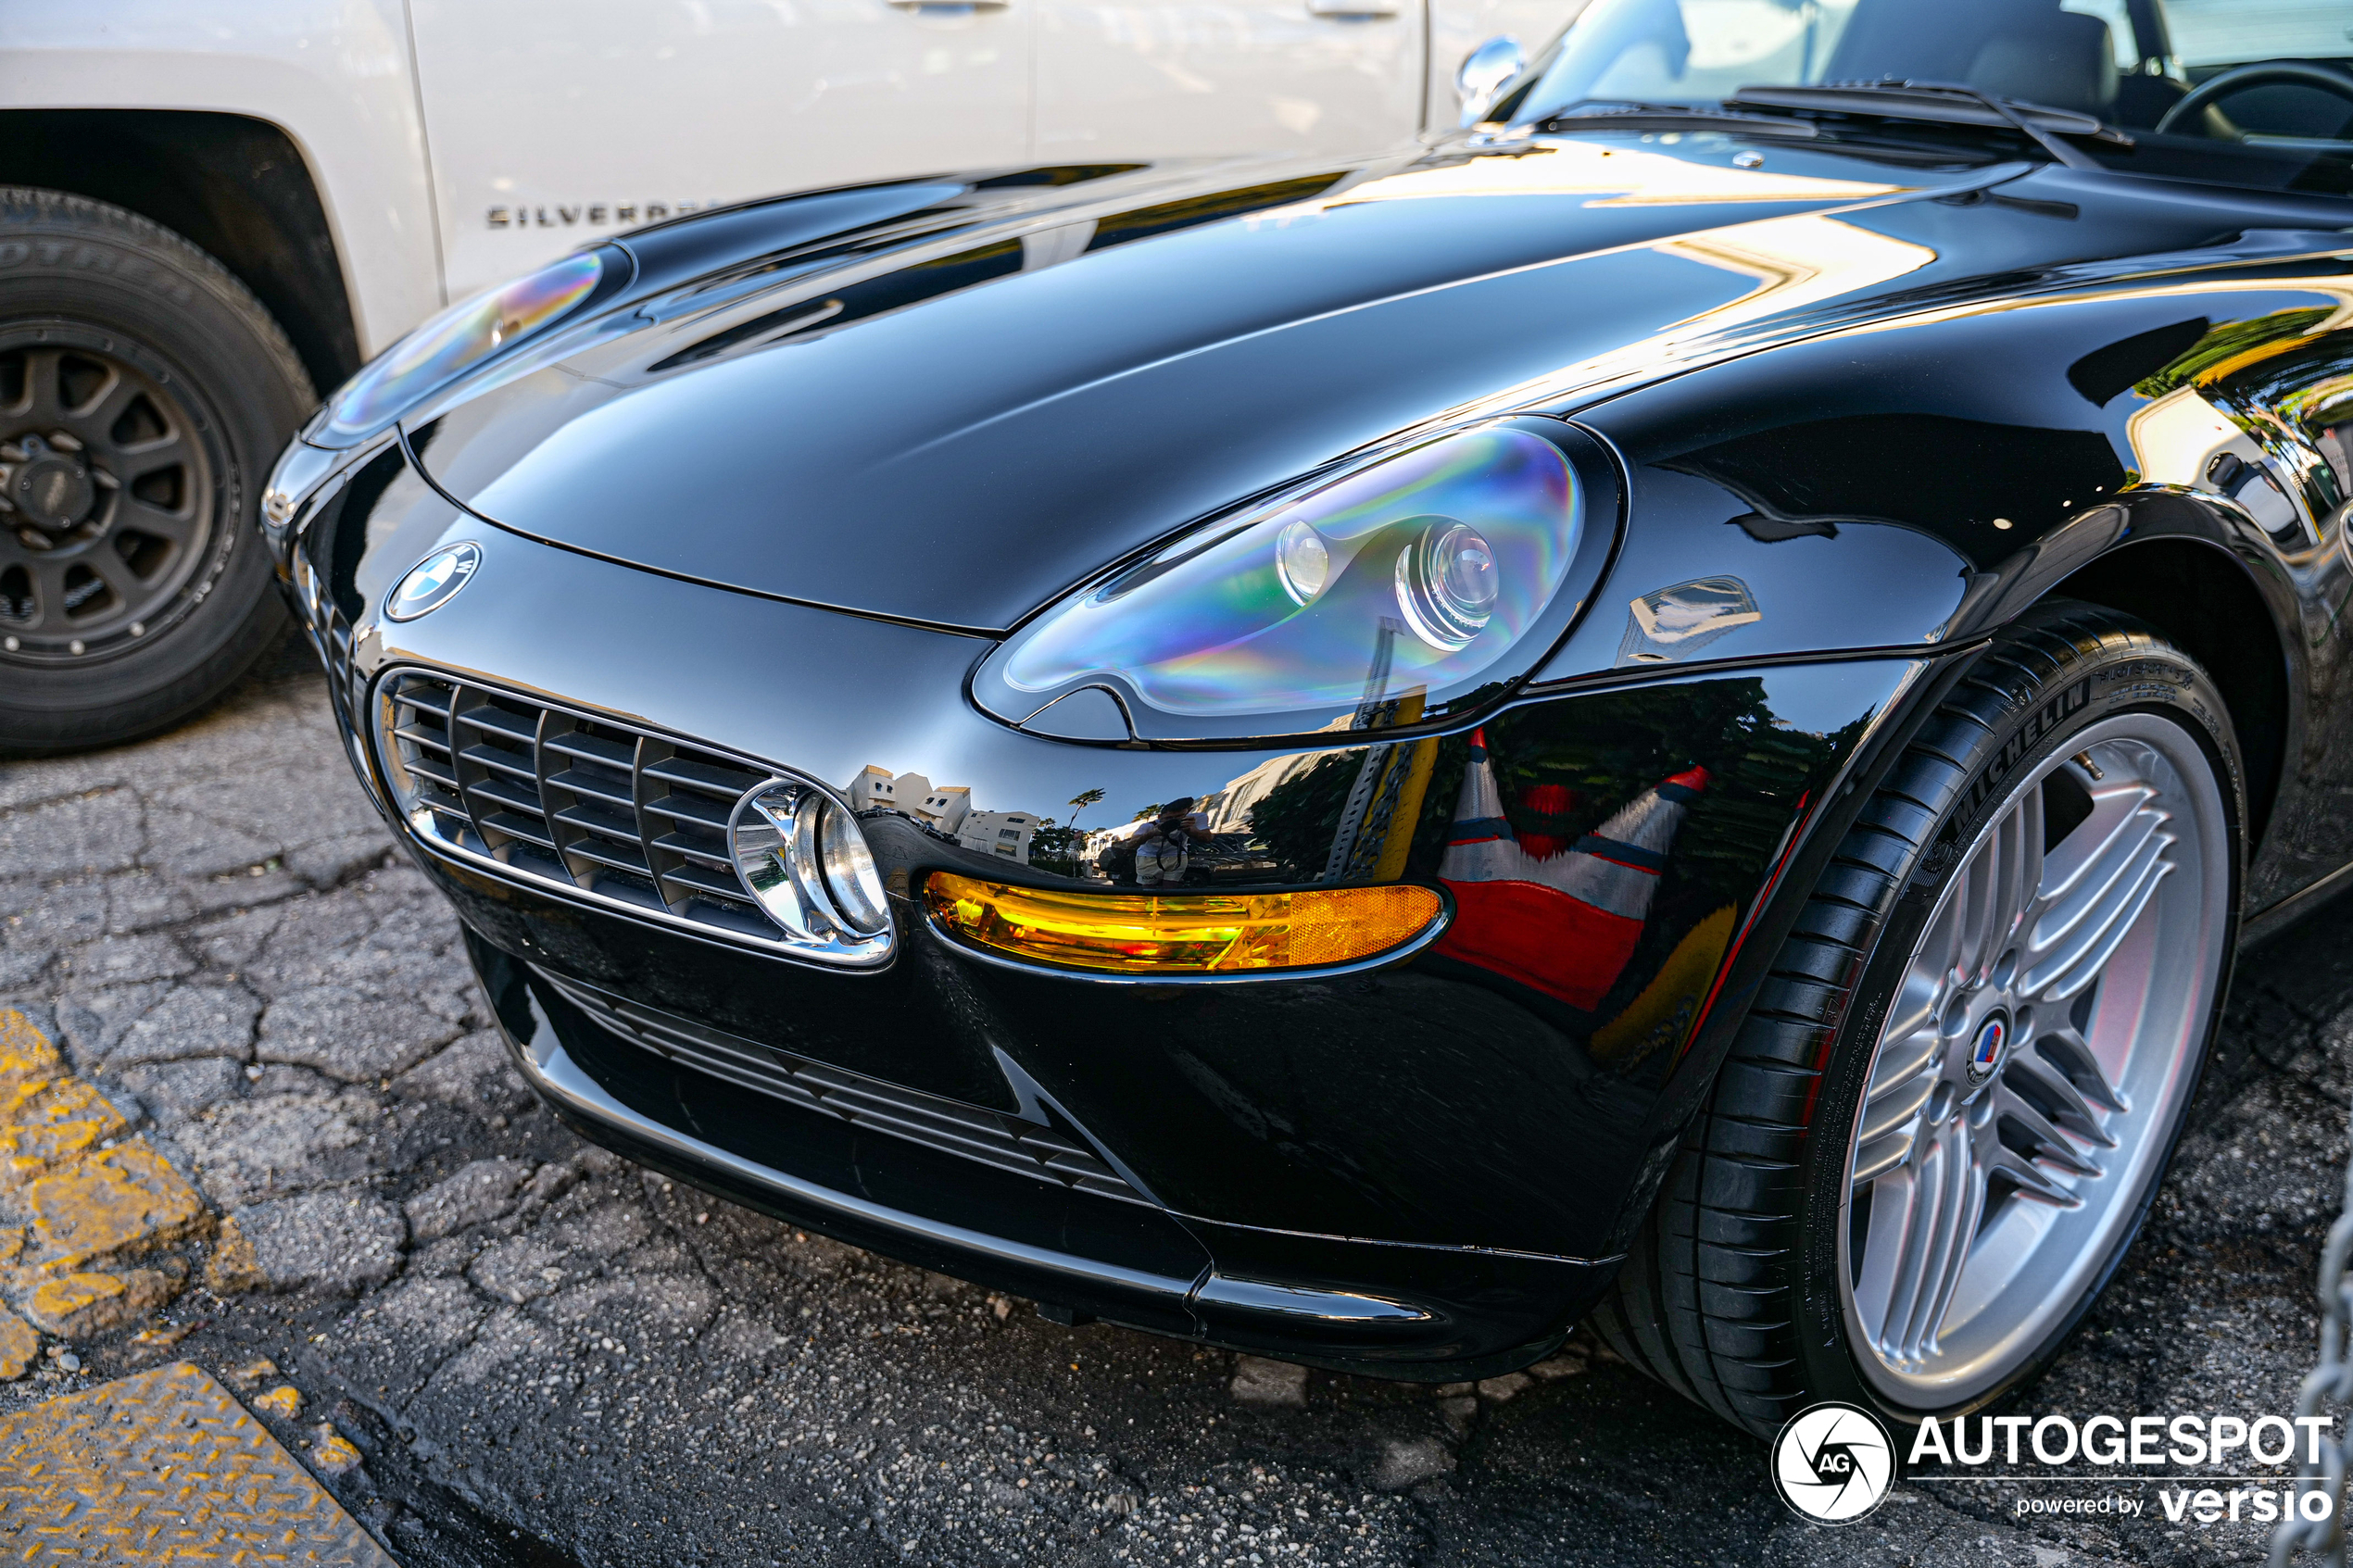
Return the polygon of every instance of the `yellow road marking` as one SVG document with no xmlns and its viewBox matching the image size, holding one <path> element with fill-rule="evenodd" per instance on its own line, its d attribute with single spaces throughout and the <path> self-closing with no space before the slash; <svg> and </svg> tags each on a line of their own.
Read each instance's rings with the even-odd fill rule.
<svg viewBox="0 0 2353 1568">
<path fill-rule="evenodd" d="M 50 1400 L 0 1423 L 0 1561 L 32 1565 L 119 1562 L 255 1563 L 303 1562 L 357 1568 L 397 1568 L 394 1561 L 226 1389 L 193 1364 L 180 1362 Z M 332 1471 L 358 1453 L 328 1429 L 314 1452 Z"/>
<path fill-rule="evenodd" d="M 73 1076 L 53 1043 L 20 1012 L 0 1010 L 0 1293 L 16 1311 L 0 1306 L 0 1379 L 22 1376 L 37 1345 L 26 1324 L 72 1338 L 133 1321 L 173 1298 L 190 1272 L 185 1260 L 167 1257 L 155 1267 L 132 1266 L 147 1254 L 211 1233 L 215 1220 L 194 1187 L 142 1136 L 128 1136 L 123 1118 L 95 1087 Z"/>
</svg>

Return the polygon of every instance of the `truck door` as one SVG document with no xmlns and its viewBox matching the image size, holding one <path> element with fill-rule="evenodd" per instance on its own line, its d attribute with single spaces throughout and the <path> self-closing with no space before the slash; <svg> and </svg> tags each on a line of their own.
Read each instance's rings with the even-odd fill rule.
<svg viewBox="0 0 2353 1568">
<path fill-rule="evenodd" d="M 1030 0 L 981 0 L 951 6 L 886 0 L 411 0 L 412 27 L 448 297 L 459 298 L 602 235 L 702 207 L 796 189 L 1025 161 L 1028 153 Z"/>
<path fill-rule="evenodd" d="M 1268 152 L 1368 152 L 1410 143 L 1422 123 L 1425 0 L 1038 0 L 1038 96 L 1036 157 L 1044 163 Z"/>
</svg>

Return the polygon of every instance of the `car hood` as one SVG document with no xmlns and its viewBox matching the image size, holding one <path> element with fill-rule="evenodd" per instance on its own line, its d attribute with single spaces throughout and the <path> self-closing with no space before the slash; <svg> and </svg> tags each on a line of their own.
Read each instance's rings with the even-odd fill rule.
<svg viewBox="0 0 2353 1568">
<path fill-rule="evenodd" d="M 1921 170 L 1778 144 L 1752 169 L 1718 137 L 1671 149 L 1622 137 L 1579 137 L 1340 168 L 1270 165 L 1039 171 L 1034 184 L 976 179 L 862 188 L 771 205 L 785 230 L 695 252 L 696 277 L 678 281 L 677 246 L 741 219 L 704 218 L 635 240 L 644 285 L 622 306 L 407 424 L 410 445 L 435 483 L 475 514 L 516 532 L 653 571 L 784 598 L 947 628 L 1001 631 L 1129 550 L 1402 430 L 1509 407 L 1560 408 L 1709 358 L 2064 263 L 2161 245 L 2133 224 L 2073 222 L 1982 194 L 2021 168 Z"/>
</svg>

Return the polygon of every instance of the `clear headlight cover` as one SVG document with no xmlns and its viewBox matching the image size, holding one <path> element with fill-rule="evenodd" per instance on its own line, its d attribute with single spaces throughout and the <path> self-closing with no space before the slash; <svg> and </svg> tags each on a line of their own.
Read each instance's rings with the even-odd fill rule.
<svg viewBox="0 0 2353 1568">
<path fill-rule="evenodd" d="M 1594 438 L 1560 420 L 1523 416 L 1457 431 L 1315 480 L 1216 521 L 1115 570 L 1038 616 L 982 665 L 974 695 L 988 710 L 1018 724 L 1056 697 L 1088 684 L 1114 690 L 1145 739 L 1251 738 L 1326 729 L 1352 713 L 1359 724 L 1411 722 L 1492 700 L 1557 642 L 1590 591 L 1615 534 L 1619 495 L 1614 466 Z"/>
<path fill-rule="evenodd" d="M 316 433 L 329 445 L 365 436 L 395 419 L 486 358 L 567 316 L 596 294 L 609 274 L 623 280 L 632 267 L 625 254 L 607 246 L 570 256 L 457 305 L 423 323 L 364 368 L 333 395 Z"/>
</svg>

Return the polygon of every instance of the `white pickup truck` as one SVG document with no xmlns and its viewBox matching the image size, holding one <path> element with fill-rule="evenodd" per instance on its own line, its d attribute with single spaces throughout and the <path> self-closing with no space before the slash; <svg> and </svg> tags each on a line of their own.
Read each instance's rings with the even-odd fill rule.
<svg viewBox="0 0 2353 1568">
<path fill-rule="evenodd" d="M 0 756 L 124 740 L 171 722 L 215 696 L 276 640 L 284 623 L 249 522 L 272 458 L 318 396 L 435 308 L 601 235 L 692 210 L 783 191 L 941 171 L 1274 153 L 1366 152 L 1453 128 L 1511 71 L 1522 39 L 1530 55 L 1580 7 L 1578 0 L 0 0 Z"/>
</svg>

